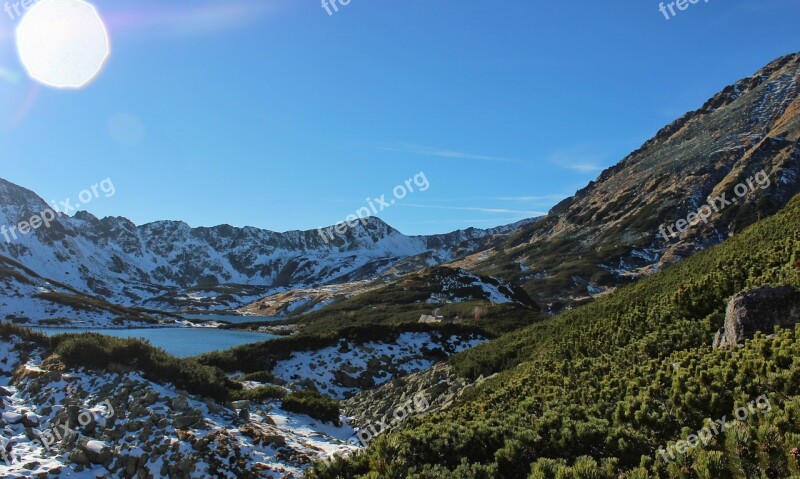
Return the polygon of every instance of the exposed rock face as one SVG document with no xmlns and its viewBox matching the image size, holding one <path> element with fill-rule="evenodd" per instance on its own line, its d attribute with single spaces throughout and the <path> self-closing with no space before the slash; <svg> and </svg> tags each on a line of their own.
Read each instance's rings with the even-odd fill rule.
<svg viewBox="0 0 800 479">
<path fill-rule="evenodd" d="M 404 404 L 415 401 L 417 397 L 425 397 L 426 408 L 417 407 L 412 416 L 427 414 L 447 407 L 453 404 L 460 395 L 471 386 L 483 382 L 486 378 L 481 378 L 472 384 L 466 379 L 460 376 L 446 363 L 438 363 L 429 369 L 408 375 L 386 383 L 377 388 L 365 391 L 351 398 L 344 402 L 344 411 L 347 416 L 351 417 L 350 424 L 357 427 L 362 428 L 378 423 L 387 418 L 392 418 L 395 411 Z M 391 427 L 381 432 L 381 434 L 400 424 L 398 422 L 390 423 Z"/>
<path fill-rule="evenodd" d="M 742 292 L 735 295 L 728 304 L 726 315 L 725 326 L 715 336 L 713 344 L 715 348 L 740 344 L 746 339 L 752 338 L 757 331 L 765 332 L 771 334 L 775 327 L 784 327 L 793 325 L 800 322 L 800 293 L 790 286 L 782 286 L 777 288 L 765 287 Z"/>
</svg>

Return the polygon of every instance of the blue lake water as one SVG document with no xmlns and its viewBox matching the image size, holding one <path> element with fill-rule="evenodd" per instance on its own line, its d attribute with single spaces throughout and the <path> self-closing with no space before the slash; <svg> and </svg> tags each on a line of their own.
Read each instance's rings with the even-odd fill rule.
<svg viewBox="0 0 800 479">
<path fill-rule="evenodd" d="M 181 314 L 185 319 L 192 320 L 217 321 L 222 321 L 234 324 L 238 324 L 256 322 L 270 322 L 280 320 L 286 318 L 261 316 L 241 316 L 212 314 Z"/>
<path fill-rule="evenodd" d="M 50 328 L 32 328 L 48 335 L 89 332 L 124 338 L 143 338 L 149 340 L 154 346 L 165 349 L 169 353 L 179 357 L 189 357 L 209 352 L 227 349 L 242 345 L 260 342 L 279 337 L 271 334 L 209 328 L 161 328 L 116 330 L 112 329 L 72 329 Z"/>
</svg>

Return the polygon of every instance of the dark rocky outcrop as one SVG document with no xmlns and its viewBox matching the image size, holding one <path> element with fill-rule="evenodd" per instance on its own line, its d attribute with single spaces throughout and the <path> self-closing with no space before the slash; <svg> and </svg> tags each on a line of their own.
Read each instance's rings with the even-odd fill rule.
<svg viewBox="0 0 800 479">
<path fill-rule="evenodd" d="M 764 287 L 738 293 L 730 301 L 727 308 L 725 325 L 715 336 L 713 346 L 716 348 L 741 344 L 747 339 L 751 338 L 758 332 L 773 333 L 775 327 L 785 327 L 800 323 L 800 293 L 790 286 Z"/>
<path fill-rule="evenodd" d="M 413 403 L 414 407 L 409 417 L 431 413 L 451 406 L 463 392 L 474 385 L 484 382 L 485 378 L 481 377 L 474 383 L 458 375 L 448 363 L 438 363 L 429 369 L 407 375 L 385 383 L 378 387 L 360 393 L 344 402 L 344 412 L 350 419 L 349 424 L 358 428 L 368 427 L 388 418 L 392 429 L 403 421 L 392 421 L 395 412 L 404 406 Z M 424 398 L 425 407 L 421 407 L 417 398 Z"/>
</svg>

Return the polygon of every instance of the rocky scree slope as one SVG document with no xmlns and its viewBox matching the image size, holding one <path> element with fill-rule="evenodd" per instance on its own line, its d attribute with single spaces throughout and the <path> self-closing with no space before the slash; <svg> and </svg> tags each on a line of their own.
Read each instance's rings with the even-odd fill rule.
<svg viewBox="0 0 800 479">
<path fill-rule="evenodd" d="M 168 383 L 162 384 L 145 378 L 138 371 L 96 371 L 66 367 L 56 356 L 48 356 L 37 343 L 13 334 L 0 339 L 0 445 L 7 461 L 0 460 L 0 477 L 61 477 L 90 478 L 111 476 L 124 478 L 145 477 L 195 478 L 222 477 L 285 479 L 301 477 L 311 461 L 349 452 L 356 448 L 350 440 L 354 431 L 345 424 L 339 427 L 281 409 L 278 403 L 268 402 L 256 405 L 244 400 L 234 409 L 210 399 L 189 394 Z"/>
</svg>

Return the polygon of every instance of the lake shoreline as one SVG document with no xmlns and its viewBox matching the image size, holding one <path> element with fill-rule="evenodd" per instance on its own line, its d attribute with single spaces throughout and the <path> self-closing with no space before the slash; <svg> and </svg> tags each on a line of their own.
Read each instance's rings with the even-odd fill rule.
<svg viewBox="0 0 800 479">
<path fill-rule="evenodd" d="M 30 330 L 44 334 L 51 337 L 68 334 L 96 334 L 124 339 L 141 339 L 177 357 L 193 357 L 212 352 L 221 351 L 250 344 L 262 343 L 280 337 L 265 331 L 243 331 L 206 327 L 172 327 L 160 328 L 156 327 L 136 328 L 76 328 L 29 327 Z"/>
</svg>

